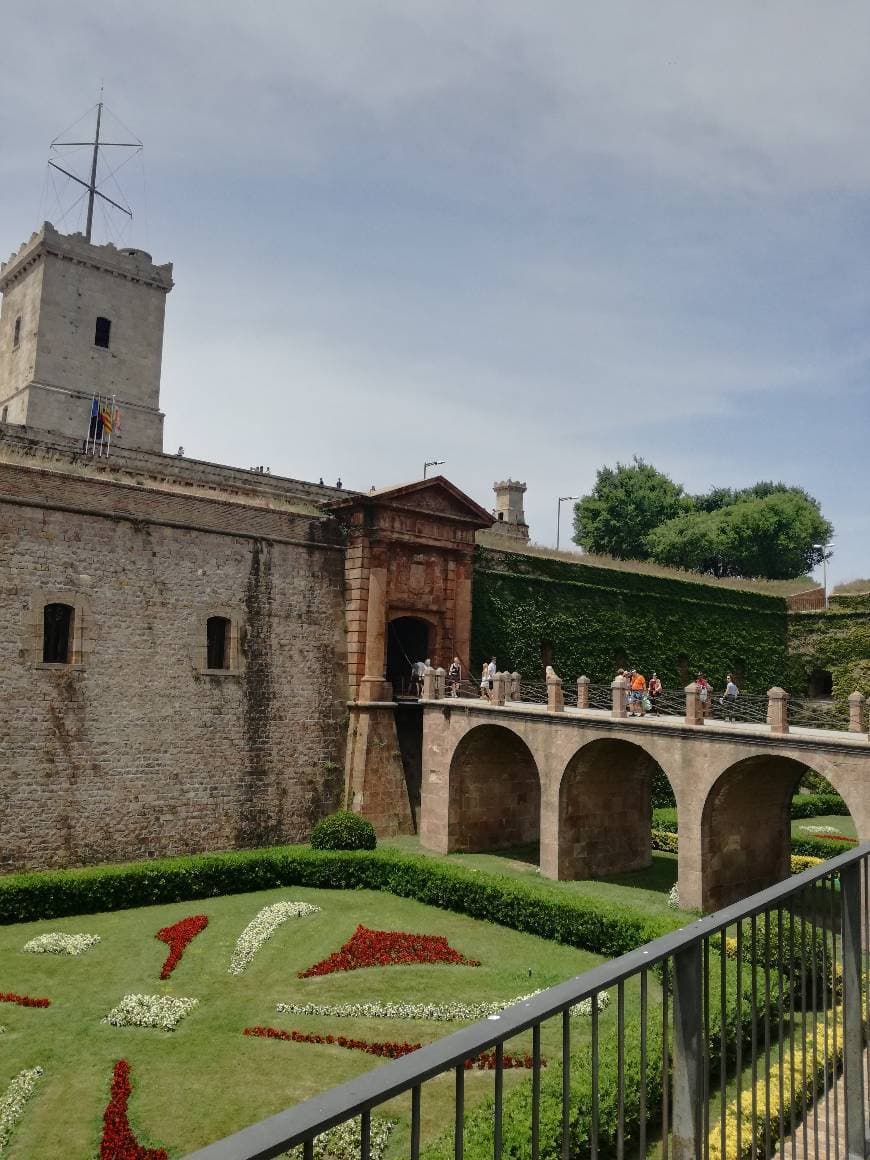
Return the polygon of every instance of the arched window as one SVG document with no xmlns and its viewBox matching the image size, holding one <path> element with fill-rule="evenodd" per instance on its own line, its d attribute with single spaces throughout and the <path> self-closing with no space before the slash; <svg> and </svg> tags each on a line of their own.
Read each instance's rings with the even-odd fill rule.
<svg viewBox="0 0 870 1160">
<path fill-rule="evenodd" d="M 94 345 L 101 348 L 108 349 L 110 345 L 111 320 L 101 316 L 96 318 L 95 330 Z"/>
<path fill-rule="evenodd" d="M 52 664 L 66 664 L 70 662 L 74 617 L 74 607 L 61 603 L 50 603 L 45 605 L 43 612 L 43 663 Z"/>
<path fill-rule="evenodd" d="M 212 616 L 207 619 L 206 626 L 206 640 L 207 668 L 211 670 L 224 670 L 230 668 L 230 653 L 231 623 L 228 618 L 217 616 Z"/>
</svg>

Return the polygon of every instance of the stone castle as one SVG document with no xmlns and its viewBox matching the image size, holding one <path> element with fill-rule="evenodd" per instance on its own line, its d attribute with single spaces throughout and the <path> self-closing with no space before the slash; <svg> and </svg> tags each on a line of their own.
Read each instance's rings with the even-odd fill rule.
<svg viewBox="0 0 870 1160">
<path fill-rule="evenodd" d="M 441 476 L 365 494 L 163 454 L 159 391 L 166 296 L 172 288 L 172 264 L 155 265 L 145 251 L 93 244 L 80 235 L 63 235 L 46 222 L 0 269 L 0 583 L 0 680 L 4 709 L 0 735 L 0 869 L 46 867 L 303 839 L 318 817 L 346 802 L 371 817 L 382 833 L 413 830 L 419 790 L 419 719 L 394 713 L 393 691 L 402 692 L 414 659 L 469 662 L 474 535 L 494 524 L 509 536 L 529 537 L 522 510 L 523 484 L 498 483 L 495 517 Z M 108 455 L 88 453 L 85 436 L 96 395 L 112 396 L 123 419 Z"/>
</svg>

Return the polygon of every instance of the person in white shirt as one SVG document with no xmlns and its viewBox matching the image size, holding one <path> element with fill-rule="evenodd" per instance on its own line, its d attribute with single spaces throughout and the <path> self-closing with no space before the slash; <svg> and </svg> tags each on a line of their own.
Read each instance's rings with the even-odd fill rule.
<svg viewBox="0 0 870 1160">
<path fill-rule="evenodd" d="M 733 679 L 732 674 L 728 673 L 726 677 L 726 687 L 721 702 L 724 712 L 724 718 L 733 722 L 736 699 L 739 695 L 739 691 Z"/>
<path fill-rule="evenodd" d="M 487 667 L 487 685 L 489 693 L 491 693 L 494 687 L 494 681 L 497 669 L 496 668 L 496 658 L 492 656 Z"/>
</svg>

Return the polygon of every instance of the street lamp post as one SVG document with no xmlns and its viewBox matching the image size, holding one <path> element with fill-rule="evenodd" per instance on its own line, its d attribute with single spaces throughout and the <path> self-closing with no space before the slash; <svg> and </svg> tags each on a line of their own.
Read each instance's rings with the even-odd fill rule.
<svg viewBox="0 0 870 1160">
<path fill-rule="evenodd" d="M 568 501 L 576 501 L 580 497 L 570 496 L 562 496 L 558 497 L 557 510 L 557 526 L 556 549 L 559 550 L 560 538 L 560 529 L 561 507 L 562 503 Z"/>
<path fill-rule="evenodd" d="M 827 571 L 826 566 L 827 557 L 826 552 L 826 545 L 820 544 L 814 544 L 813 548 L 822 551 L 823 578 L 824 598 L 824 608 L 828 608 Z"/>
</svg>

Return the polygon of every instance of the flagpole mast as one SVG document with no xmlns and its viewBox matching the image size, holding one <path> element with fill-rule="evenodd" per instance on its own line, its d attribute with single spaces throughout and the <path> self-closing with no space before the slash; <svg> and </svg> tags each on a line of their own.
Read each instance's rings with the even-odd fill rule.
<svg viewBox="0 0 870 1160">
<path fill-rule="evenodd" d="M 87 241 L 91 242 L 97 170 L 101 117 L 103 104 L 102 99 L 97 106 L 97 117 L 89 187 L 87 217 L 85 236 Z"/>
</svg>

